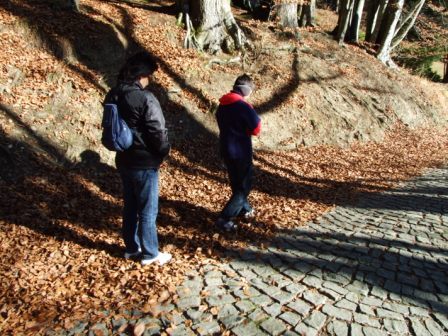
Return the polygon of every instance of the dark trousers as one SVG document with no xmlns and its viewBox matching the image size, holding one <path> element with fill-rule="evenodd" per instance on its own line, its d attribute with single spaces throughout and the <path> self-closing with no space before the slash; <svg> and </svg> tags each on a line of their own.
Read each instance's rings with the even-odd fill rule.
<svg viewBox="0 0 448 336">
<path fill-rule="evenodd" d="M 251 190 L 253 178 L 253 167 L 252 158 L 246 159 L 229 159 L 225 158 L 224 162 L 226 166 L 230 182 L 232 192 L 232 196 L 225 206 L 221 213 L 220 217 L 226 220 L 229 220 L 252 210 L 247 198 Z"/>
</svg>

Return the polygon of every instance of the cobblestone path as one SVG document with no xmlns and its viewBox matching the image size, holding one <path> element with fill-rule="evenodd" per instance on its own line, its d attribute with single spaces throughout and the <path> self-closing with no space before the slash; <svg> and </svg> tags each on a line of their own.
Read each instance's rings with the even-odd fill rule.
<svg viewBox="0 0 448 336">
<path fill-rule="evenodd" d="M 250 247 L 242 252 L 230 252 L 231 262 L 191 272 L 178 291 L 179 301 L 163 308 L 167 314 L 159 319 L 144 317 L 140 320 L 147 323 L 145 335 L 156 335 L 165 330 L 171 335 L 221 335 L 225 330 L 237 336 L 266 335 L 436 335 L 448 335 L 448 169 L 434 169 L 417 179 L 402 185 L 393 190 L 364 196 L 356 206 L 340 206 L 307 226 L 279 233 L 268 249 Z"/>
</svg>

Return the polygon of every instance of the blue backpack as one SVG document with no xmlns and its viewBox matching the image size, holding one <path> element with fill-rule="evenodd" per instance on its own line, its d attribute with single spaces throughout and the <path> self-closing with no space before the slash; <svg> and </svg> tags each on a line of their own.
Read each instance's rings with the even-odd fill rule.
<svg viewBox="0 0 448 336">
<path fill-rule="evenodd" d="M 124 120 L 120 117 L 117 105 L 112 103 L 113 104 L 105 104 L 104 106 L 102 124 L 102 137 L 101 139 L 102 143 L 108 150 L 121 152 L 129 148 L 133 143 L 133 133 Z"/>
</svg>

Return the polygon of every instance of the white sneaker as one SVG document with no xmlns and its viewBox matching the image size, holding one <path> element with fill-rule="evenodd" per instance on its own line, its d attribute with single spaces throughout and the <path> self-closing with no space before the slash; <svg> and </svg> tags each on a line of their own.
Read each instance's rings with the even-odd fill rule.
<svg viewBox="0 0 448 336">
<path fill-rule="evenodd" d="M 251 219 L 255 218 L 255 210 L 253 209 L 245 213 L 244 214 L 244 218 L 247 219 Z"/>
<path fill-rule="evenodd" d="M 159 265 L 163 265 L 167 263 L 172 259 L 172 255 L 169 253 L 159 252 L 157 256 L 151 259 L 142 259 L 141 262 L 142 265 L 148 265 L 158 261 Z"/>
</svg>

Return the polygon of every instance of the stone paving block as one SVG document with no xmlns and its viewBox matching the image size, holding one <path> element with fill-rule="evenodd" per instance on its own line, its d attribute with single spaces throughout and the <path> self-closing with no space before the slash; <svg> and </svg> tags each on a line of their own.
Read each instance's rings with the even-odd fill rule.
<svg viewBox="0 0 448 336">
<path fill-rule="evenodd" d="M 280 292 L 280 293 L 273 297 L 275 301 L 279 302 L 282 305 L 284 305 L 291 301 L 297 296 L 295 293 L 291 293 L 283 291 Z"/>
<path fill-rule="evenodd" d="M 350 292 L 345 295 L 345 299 L 349 300 L 350 301 L 358 304 L 360 301 L 362 297 L 362 296 L 356 293 Z"/>
<path fill-rule="evenodd" d="M 293 327 L 297 325 L 302 319 L 299 315 L 292 312 L 286 311 L 278 317 Z"/>
<path fill-rule="evenodd" d="M 338 274 L 339 273 L 332 273 L 328 272 L 324 274 L 323 277 L 324 280 L 336 283 L 343 287 L 349 284 L 351 280 Z"/>
<path fill-rule="evenodd" d="M 188 318 L 193 321 L 195 321 L 199 320 L 204 313 L 204 312 L 198 309 L 188 309 L 185 313 Z"/>
<path fill-rule="evenodd" d="M 336 307 L 346 309 L 351 311 L 355 311 L 357 308 L 357 304 L 346 299 L 342 299 L 342 300 L 336 303 L 335 305 Z"/>
<path fill-rule="evenodd" d="M 222 318 L 229 315 L 233 315 L 238 314 L 238 310 L 231 304 L 226 304 L 221 307 L 220 308 L 217 316 L 219 317 L 217 318 Z"/>
<path fill-rule="evenodd" d="M 196 335 L 192 330 L 184 325 L 181 325 L 175 328 L 168 328 L 166 331 L 168 335 L 173 336 L 192 336 Z"/>
<path fill-rule="evenodd" d="M 320 330 L 324 325 L 326 321 L 327 316 L 319 311 L 313 311 L 311 315 L 304 320 L 304 323 L 313 328 L 314 329 Z"/>
<path fill-rule="evenodd" d="M 221 329 L 219 325 L 216 321 L 212 320 L 212 321 L 203 322 L 194 326 L 193 327 L 193 328 L 198 334 L 202 336 L 209 335 L 213 335 L 220 332 Z"/>
<path fill-rule="evenodd" d="M 369 288 L 368 285 L 362 282 L 358 281 L 354 281 L 354 282 L 350 284 L 345 287 L 348 291 L 360 294 L 364 296 L 367 296 L 369 292 Z"/>
<path fill-rule="evenodd" d="M 405 305 L 397 303 L 393 303 L 387 302 L 382 305 L 382 308 L 384 308 L 395 312 L 406 316 L 409 315 L 409 307 Z"/>
<path fill-rule="evenodd" d="M 333 282 L 329 281 L 325 281 L 324 283 L 323 281 L 323 287 L 328 288 L 338 293 L 338 294 L 345 295 L 348 293 L 348 290 L 347 290 L 339 285 Z"/>
<path fill-rule="evenodd" d="M 298 299 L 290 303 L 286 306 L 298 313 L 302 316 L 304 316 L 308 315 L 309 311 L 311 310 L 312 306 L 302 300 Z"/>
<path fill-rule="evenodd" d="M 339 336 L 348 336 L 349 334 L 349 327 L 347 323 L 342 321 L 334 320 L 329 323 L 327 327 L 327 331 L 332 335 Z"/>
<path fill-rule="evenodd" d="M 249 323 L 242 323 L 236 327 L 232 329 L 232 332 L 237 336 L 255 336 L 257 335 L 259 330 L 256 325 L 256 324 L 252 322 L 247 322 Z"/>
<path fill-rule="evenodd" d="M 327 301 L 327 298 L 324 296 L 315 291 L 310 290 L 305 292 L 304 291 L 302 298 L 311 303 L 315 306 L 321 305 Z"/>
<path fill-rule="evenodd" d="M 387 297 L 388 293 L 382 288 L 378 286 L 373 286 L 371 290 L 370 294 L 384 301 Z"/>
<path fill-rule="evenodd" d="M 219 296 L 224 295 L 227 293 L 227 289 L 224 288 L 224 287 L 212 285 L 211 285 L 204 287 L 201 293 L 208 293 L 207 296 Z M 200 295 L 199 293 L 198 295 Z"/>
<path fill-rule="evenodd" d="M 263 294 L 255 297 L 251 297 L 250 299 L 255 305 L 263 307 L 271 303 L 272 303 L 272 299 L 268 296 Z"/>
<path fill-rule="evenodd" d="M 387 332 L 380 329 L 375 328 L 371 327 L 363 327 L 363 332 L 365 336 L 387 336 Z"/>
<path fill-rule="evenodd" d="M 350 336 L 361 336 L 363 335 L 362 326 L 356 323 L 352 323 L 350 326 Z"/>
<path fill-rule="evenodd" d="M 267 295 L 271 297 L 274 297 L 281 293 L 281 291 L 278 287 L 274 286 L 271 286 L 268 285 L 258 288 Z"/>
<path fill-rule="evenodd" d="M 429 317 L 429 313 L 428 309 L 423 308 L 419 307 L 409 307 L 410 313 L 413 316 L 425 317 Z"/>
<path fill-rule="evenodd" d="M 448 315 L 440 313 L 434 313 L 434 316 L 435 318 L 439 323 L 441 325 L 446 329 L 448 329 Z"/>
<path fill-rule="evenodd" d="M 243 299 L 249 298 L 252 297 L 259 296 L 261 293 L 253 287 L 244 287 L 246 288 L 234 290 L 233 292 L 235 296 L 240 298 Z"/>
<path fill-rule="evenodd" d="M 177 295 L 178 293 L 179 298 L 183 298 L 192 296 L 199 295 L 202 289 L 202 283 L 201 286 L 196 288 L 184 286 L 182 286 L 176 289 Z"/>
<path fill-rule="evenodd" d="M 400 314 L 395 312 L 380 308 L 377 308 L 376 311 L 377 316 L 380 318 L 387 318 L 397 320 L 404 320 L 403 315 Z"/>
<path fill-rule="evenodd" d="M 263 309 L 269 316 L 274 317 L 278 316 L 281 312 L 282 307 L 281 305 L 277 303 L 274 303 L 268 306 L 264 306 Z"/>
<path fill-rule="evenodd" d="M 182 310 L 187 310 L 188 308 L 197 307 L 201 304 L 201 298 L 198 296 L 190 296 L 192 297 L 188 297 L 180 299 L 177 303 L 177 307 Z"/>
<path fill-rule="evenodd" d="M 248 317 L 249 317 L 249 319 L 258 324 L 260 322 L 270 317 L 262 310 L 263 309 L 258 308 L 252 312 Z"/>
<path fill-rule="evenodd" d="M 226 304 L 230 304 L 236 301 L 234 297 L 233 296 L 229 294 L 225 294 L 225 295 L 214 296 L 210 296 L 206 298 L 207 303 L 211 306 L 221 306 Z"/>
<path fill-rule="evenodd" d="M 320 289 L 319 290 L 320 292 L 329 298 L 331 299 L 329 300 L 337 301 L 341 299 L 342 295 L 330 289 L 323 287 Z"/>
<path fill-rule="evenodd" d="M 298 271 L 294 269 L 288 269 L 283 272 L 283 274 L 284 274 L 290 278 L 294 281 L 298 281 L 302 280 L 305 276 L 306 274 L 300 271 Z"/>
<path fill-rule="evenodd" d="M 293 294 L 299 294 L 306 290 L 306 287 L 300 284 L 293 283 L 289 285 L 284 288 L 289 292 Z"/>
<path fill-rule="evenodd" d="M 366 314 L 358 313 L 354 313 L 354 320 L 355 322 L 360 324 L 377 328 L 380 328 L 381 324 L 380 324 L 379 320 L 376 319 Z"/>
<path fill-rule="evenodd" d="M 317 330 L 310 327 L 303 323 L 301 323 L 296 326 L 295 331 L 296 331 L 302 336 L 316 336 L 318 335 L 318 331 Z"/>
<path fill-rule="evenodd" d="M 208 286 L 221 286 L 225 283 L 223 283 L 221 278 L 205 278 L 205 282 L 207 285 Z"/>
<path fill-rule="evenodd" d="M 270 318 L 261 323 L 261 328 L 265 330 L 269 335 L 273 335 L 274 336 L 279 335 L 286 330 L 286 326 L 281 320 L 273 318 Z"/>
<path fill-rule="evenodd" d="M 316 288 L 321 288 L 322 286 L 322 282 L 323 282 L 321 278 L 318 278 L 314 276 L 311 276 L 307 275 L 306 277 L 302 279 L 302 281 L 305 285 L 310 286 Z"/>
<path fill-rule="evenodd" d="M 369 296 L 371 297 L 366 297 L 362 299 L 361 303 L 369 306 L 376 307 L 382 306 L 383 301 L 375 297 L 373 297 Z"/>
<path fill-rule="evenodd" d="M 235 305 L 241 312 L 246 313 L 251 311 L 255 309 L 255 308 L 254 304 L 250 301 L 248 300 L 240 300 L 242 301 L 238 301 Z"/>
<path fill-rule="evenodd" d="M 432 319 L 426 319 L 424 322 L 426 327 L 431 334 L 434 335 L 442 335 L 444 334 L 444 330 L 443 329 L 437 322 Z"/>
<path fill-rule="evenodd" d="M 350 322 L 352 318 L 352 314 L 350 311 L 340 308 L 338 308 L 330 304 L 325 304 L 322 309 L 322 312 L 332 317 L 336 318 Z"/>
<path fill-rule="evenodd" d="M 400 321 L 388 319 L 384 319 L 383 323 L 385 328 L 388 332 L 395 333 L 404 334 L 408 334 L 409 332 L 407 325 L 405 321 Z"/>
<path fill-rule="evenodd" d="M 419 290 L 415 289 L 417 290 L 414 290 L 414 297 L 417 298 L 424 300 L 431 301 L 438 301 L 438 299 L 436 295 L 431 293 Z"/>
<path fill-rule="evenodd" d="M 429 331 L 428 331 L 420 320 L 416 318 L 412 317 L 410 318 L 411 326 L 411 327 L 413 331 L 416 336 L 434 336 L 436 335 L 431 335 Z"/>
<path fill-rule="evenodd" d="M 237 326 L 245 321 L 245 319 L 243 316 L 239 315 L 227 315 L 227 316 L 219 318 L 219 320 L 224 326 L 226 330 L 229 330 Z"/>
</svg>

